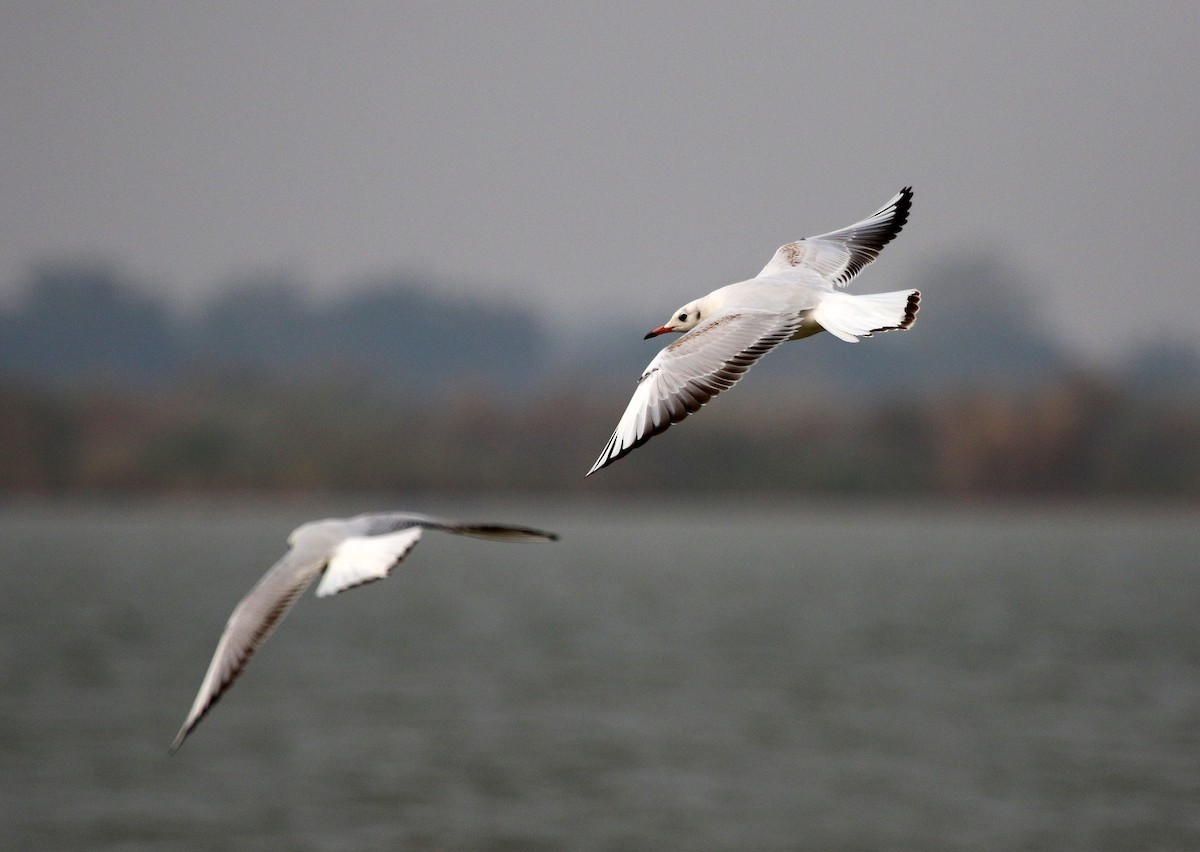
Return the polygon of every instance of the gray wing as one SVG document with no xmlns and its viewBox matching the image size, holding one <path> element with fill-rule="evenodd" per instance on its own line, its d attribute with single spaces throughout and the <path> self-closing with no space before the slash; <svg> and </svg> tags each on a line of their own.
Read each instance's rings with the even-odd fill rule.
<svg viewBox="0 0 1200 852">
<path fill-rule="evenodd" d="M 523 542 L 559 540 L 556 533 L 519 525 L 488 523 L 466 522 L 415 513 L 382 513 L 361 516 L 357 519 L 367 523 L 371 535 L 377 535 L 416 526 L 458 534 L 487 539 Z"/>
<path fill-rule="evenodd" d="M 717 394 L 732 387 L 759 358 L 795 333 L 802 319 L 798 315 L 788 316 L 763 311 L 737 311 L 719 315 L 700 324 L 664 349 L 650 362 L 613 434 L 587 475 L 592 474 L 622 457 L 699 409 Z"/>
<path fill-rule="evenodd" d="M 840 230 L 804 239 L 781 246 L 757 277 L 788 281 L 809 278 L 814 274 L 836 286 L 845 286 L 864 267 L 879 256 L 884 246 L 897 236 L 908 218 L 913 194 L 911 187 L 905 187 L 882 207 L 866 219 Z"/>
<path fill-rule="evenodd" d="M 329 556 L 328 547 L 298 540 L 297 545 L 275 564 L 239 603 L 228 620 L 196 697 L 184 723 L 171 746 L 171 752 L 176 751 L 188 735 L 239 675 L 250 657 L 267 638 L 303 592 L 322 571 Z"/>
</svg>

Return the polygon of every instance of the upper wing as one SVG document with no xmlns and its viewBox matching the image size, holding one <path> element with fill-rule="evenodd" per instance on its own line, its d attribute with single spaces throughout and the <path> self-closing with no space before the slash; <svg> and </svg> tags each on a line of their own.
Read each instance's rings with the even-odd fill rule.
<svg viewBox="0 0 1200 852">
<path fill-rule="evenodd" d="M 614 432 L 587 476 L 612 463 L 697 410 L 718 393 L 731 387 L 764 354 L 792 335 L 799 326 L 800 316 L 785 317 L 774 313 L 748 310 L 721 314 L 700 324 L 664 349 L 650 362 Z"/>
<path fill-rule="evenodd" d="M 398 531 L 382 535 L 356 536 L 345 539 L 335 547 L 316 590 L 316 597 L 326 597 L 365 583 L 385 578 L 402 561 L 418 542 L 422 533 L 422 526 L 409 526 Z"/>
<path fill-rule="evenodd" d="M 413 512 L 393 512 L 364 514 L 348 520 L 346 524 L 355 527 L 355 534 L 377 538 L 389 533 L 406 530 L 414 526 L 488 539 L 516 541 L 555 541 L 559 538 L 556 533 L 519 525 L 488 523 L 465 522 Z"/>
<path fill-rule="evenodd" d="M 781 246 L 757 277 L 789 280 L 815 273 L 837 286 L 845 286 L 864 267 L 879 255 L 883 247 L 897 235 L 907 220 L 913 195 L 911 187 L 905 187 L 886 204 L 865 220 L 836 231 L 804 239 Z"/>
<path fill-rule="evenodd" d="M 328 553 L 326 549 L 300 546 L 292 549 L 270 569 L 239 603 L 229 618 L 188 716 L 171 747 L 172 752 L 178 749 L 186 737 L 239 675 L 250 657 L 265 640 L 324 566 Z"/>
<path fill-rule="evenodd" d="M 549 541 L 557 541 L 559 537 L 557 533 L 519 525 L 488 523 L 464 522 L 424 515 L 408 515 L 416 522 L 426 527 L 451 533 L 487 539 L 520 542 Z"/>
</svg>

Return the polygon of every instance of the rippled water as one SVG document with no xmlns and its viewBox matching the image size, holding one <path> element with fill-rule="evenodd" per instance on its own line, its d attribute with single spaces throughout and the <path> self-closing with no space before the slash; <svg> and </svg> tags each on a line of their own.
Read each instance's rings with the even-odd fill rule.
<svg viewBox="0 0 1200 852">
<path fill-rule="evenodd" d="M 819 507 L 603 506 L 399 504 L 559 529 L 564 540 L 554 545 L 499 544 L 430 534 L 392 579 L 323 601 L 307 595 L 177 756 L 167 755 L 231 607 L 281 551 L 288 530 L 313 516 L 388 505 L 6 508 L 0 511 L 0 817 L 6 850 L 641 849 L 1200 849 L 1200 515 L 1182 512 Z"/>
</svg>

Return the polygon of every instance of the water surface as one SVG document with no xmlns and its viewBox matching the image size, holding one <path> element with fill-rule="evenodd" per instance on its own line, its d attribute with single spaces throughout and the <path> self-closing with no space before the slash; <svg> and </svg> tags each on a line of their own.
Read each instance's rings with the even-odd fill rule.
<svg viewBox="0 0 1200 852">
<path fill-rule="evenodd" d="M 7 848 L 28 850 L 651 849 L 1200 849 L 1200 516 L 1184 511 L 883 507 L 598 505 L 398 503 L 405 507 L 546 526 L 564 535 L 557 545 L 500 544 L 430 534 L 389 580 L 322 601 L 306 596 L 177 755 L 167 755 L 232 606 L 280 553 L 288 530 L 311 517 L 393 507 L 365 504 L 8 507 L 0 511 L 0 818 Z"/>
</svg>

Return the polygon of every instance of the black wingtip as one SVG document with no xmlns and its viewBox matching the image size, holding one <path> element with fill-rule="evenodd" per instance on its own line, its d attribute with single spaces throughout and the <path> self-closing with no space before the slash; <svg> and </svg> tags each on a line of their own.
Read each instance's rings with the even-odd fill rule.
<svg viewBox="0 0 1200 852">
<path fill-rule="evenodd" d="M 885 245 L 897 236 L 907 222 L 911 210 L 913 195 L 913 190 L 911 186 L 905 186 L 900 191 L 894 205 L 895 211 L 887 237 L 880 246 Z"/>
</svg>

